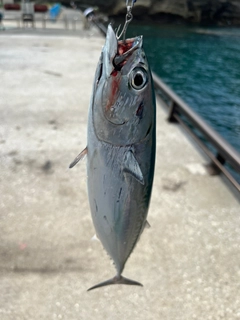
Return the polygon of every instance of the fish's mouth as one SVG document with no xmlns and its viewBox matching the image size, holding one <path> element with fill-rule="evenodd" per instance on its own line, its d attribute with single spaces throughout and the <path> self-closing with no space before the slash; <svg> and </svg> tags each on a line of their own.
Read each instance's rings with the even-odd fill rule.
<svg viewBox="0 0 240 320">
<path fill-rule="evenodd" d="M 113 60 L 113 64 L 116 70 L 117 69 L 121 69 L 121 68 L 126 62 L 133 52 L 142 46 L 142 36 L 138 36 L 140 37 L 132 38 L 128 39 L 124 41 L 122 40 L 120 40 L 116 43 L 118 44 L 117 53 Z"/>
<path fill-rule="evenodd" d="M 106 37 L 106 40 L 103 53 L 103 66 L 105 73 L 106 77 L 110 77 L 114 70 L 120 71 L 123 66 L 134 51 L 142 47 L 142 36 L 137 36 L 137 37 L 124 40 L 119 40 L 115 32 L 110 24 L 109 24 Z"/>
<path fill-rule="evenodd" d="M 117 98 L 118 94 L 118 89 L 120 84 L 121 78 L 121 74 L 119 73 L 130 58 L 134 51 L 142 47 L 142 36 L 138 36 L 133 38 L 129 38 L 125 40 L 119 40 L 115 32 L 110 24 L 108 28 L 105 45 L 103 51 L 103 58 L 102 63 L 103 73 L 106 79 L 112 78 L 111 80 L 105 84 L 110 83 L 109 95 L 108 100 L 106 104 L 104 104 L 103 112 L 106 120 L 112 124 L 119 126 L 123 126 L 129 121 L 128 118 L 118 113 L 113 106 Z"/>
</svg>

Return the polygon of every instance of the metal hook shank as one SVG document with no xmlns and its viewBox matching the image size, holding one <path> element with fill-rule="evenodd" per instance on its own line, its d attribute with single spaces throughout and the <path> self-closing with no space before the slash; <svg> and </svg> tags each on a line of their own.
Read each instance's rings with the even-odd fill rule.
<svg viewBox="0 0 240 320">
<path fill-rule="evenodd" d="M 138 0 L 132 0 L 131 9 L 134 5 L 134 3 Z M 129 4 L 129 0 L 126 0 L 126 5 L 128 8 Z"/>
<path fill-rule="evenodd" d="M 127 28 L 130 22 L 131 22 L 133 18 L 132 11 L 131 13 L 134 4 L 136 1 L 137 0 L 132 0 L 132 1 L 131 5 L 128 5 L 129 1 L 130 0 L 126 0 L 127 11 L 125 23 L 123 28 L 119 36 L 118 34 L 117 37 L 118 41 L 123 35 L 123 40 L 125 43 L 126 35 Z"/>
</svg>

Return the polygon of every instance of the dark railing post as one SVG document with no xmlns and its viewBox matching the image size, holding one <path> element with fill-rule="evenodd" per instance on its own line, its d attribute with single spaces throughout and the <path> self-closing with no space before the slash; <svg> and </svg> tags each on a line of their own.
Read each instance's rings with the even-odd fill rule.
<svg viewBox="0 0 240 320">
<path fill-rule="evenodd" d="M 218 175 L 222 172 L 221 171 L 217 165 L 212 161 L 210 163 L 206 165 L 207 172 L 211 175 L 214 176 L 214 175 Z M 224 165 L 226 161 L 221 155 L 221 154 L 218 153 L 216 157 L 216 160 L 218 160 L 220 164 Z"/>
<path fill-rule="evenodd" d="M 44 14 L 42 17 L 42 28 L 44 28 L 45 30 L 46 26 L 46 22 L 47 18 Z"/>
<path fill-rule="evenodd" d="M 66 15 L 64 18 L 65 29 L 68 29 L 68 18 Z"/>
<path fill-rule="evenodd" d="M 176 113 L 177 105 L 172 99 L 171 101 L 170 108 L 168 118 L 167 117 L 168 122 L 173 123 L 178 123 L 177 119 L 174 117 L 174 113 Z"/>
<path fill-rule="evenodd" d="M 77 19 L 75 16 L 72 22 L 72 26 L 73 30 L 77 31 L 76 30 L 76 27 Z"/>
</svg>

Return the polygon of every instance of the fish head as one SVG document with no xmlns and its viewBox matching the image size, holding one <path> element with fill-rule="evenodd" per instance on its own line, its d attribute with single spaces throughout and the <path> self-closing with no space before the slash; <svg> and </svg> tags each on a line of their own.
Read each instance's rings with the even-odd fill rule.
<svg viewBox="0 0 240 320">
<path fill-rule="evenodd" d="M 119 41 L 111 25 L 109 25 L 105 45 L 103 48 L 99 64 L 97 69 L 94 88 L 92 109 L 94 129 L 98 139 L 116 145 L 129 145 L 140 141 L 148 135 L 154 125 L 155 113 L 155 97 L 152 82 L 151 73 L 147 61 L 145 53 L 142 47 L 142 36 L 138 36 L 124 41 Z"/>
</svg>

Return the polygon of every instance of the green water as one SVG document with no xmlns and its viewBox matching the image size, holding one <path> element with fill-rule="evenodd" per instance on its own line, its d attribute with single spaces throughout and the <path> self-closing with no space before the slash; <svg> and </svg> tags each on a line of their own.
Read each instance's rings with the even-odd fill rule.
<svg viewBox="0 0 240 320">
<path fill-rule="evenodd" d="M 179 95 L 236 149 L 240 152 L 240 29 L 220 28 L 195 28 L 180 26 L 142 26 L 132 24 L 129 28 L 128 35 L 133 36 L 141 33 L 144 37 L 144 47 L 146 52 L 152 69 Z"/>
<path fill-rule="evenodd" d="M 240 28 L 208 28 L 180 26 L 139 25 L 132 23 L 128 30 L 128 36 L 134 36 L 142 34 L 144 37 L 144 48 L 146 52 L 152 69 L 180 96 L 240 153 Z M 240 175 L 233 173 L 239 182 L 240 180 Z"/>
</svg>

